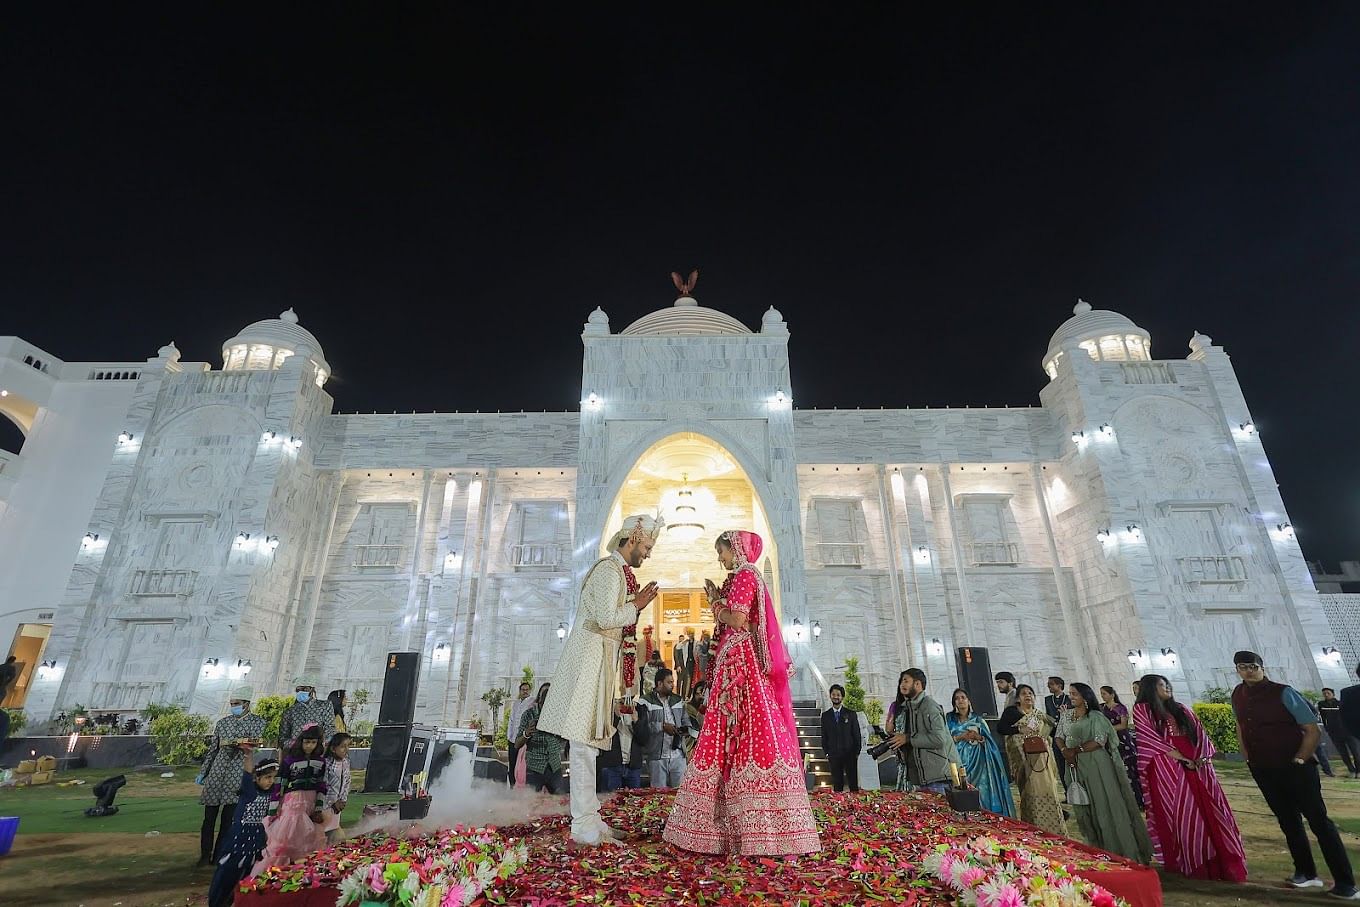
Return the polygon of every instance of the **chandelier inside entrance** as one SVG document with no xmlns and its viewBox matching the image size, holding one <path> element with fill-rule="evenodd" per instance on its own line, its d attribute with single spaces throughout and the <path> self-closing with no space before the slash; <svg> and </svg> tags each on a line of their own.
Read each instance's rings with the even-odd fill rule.
<svg viewBox="0 0 1360 907">
<path fill-rule="evenodd" d="M 676 502 L 672 510 L 672 515 L 666 526 L 667 534 L 684 543 L 692 542 L 704 534 L 705 528 L 695 504 L 695 496 L 688 483 L 688 474 L 683 474 L 682 485 L 675 497 Z"/>
</svg>

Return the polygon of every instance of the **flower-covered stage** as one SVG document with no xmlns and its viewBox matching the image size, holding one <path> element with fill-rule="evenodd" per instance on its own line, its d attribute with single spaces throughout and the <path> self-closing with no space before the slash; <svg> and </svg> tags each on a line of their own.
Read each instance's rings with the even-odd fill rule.
<svg viewBox="0 0 1360 907">
<path fill-rule="evenodd" d="M 812 798 L 824 850 L 803 858 L 716 858 L 679 851 L 661 841 L 660 832 L 673 795 L 662 790 L 615 794 L 602 810 L 608 823 L 629 833 L 620 846 L 582 847 L 568 841 L 566 816 L 549 816 L 524 825 L 430 832 L 407 828 L 404 836 L 374 834 L 350 840 L 314 855 L 309 861 L 273 871 L 247 885 L 235 902 L 242 907 L 307 907 L 369 903 L 441 907 L 475 904 L 551 907 L 580 904 L 762 904 L 857 905 L 872 901 L 921 907 L 961 903 L 995 907 L 1117 907 L 1155 907 L 1163 902 L 1157 872 L 990 813 L 959 818 L 935 795 L 819 793 Z"/>
</svg>

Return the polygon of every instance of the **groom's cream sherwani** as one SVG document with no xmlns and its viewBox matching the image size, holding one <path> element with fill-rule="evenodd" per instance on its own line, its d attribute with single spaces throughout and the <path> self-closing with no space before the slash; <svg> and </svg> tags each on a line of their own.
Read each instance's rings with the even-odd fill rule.
<svg viewBox="0 0 1360 907">
<path fill-rule="evenodd" d="M 602 750 L 610 749 L 613 733 L 613 704 L 618 691 L 619 657 L 623 627 L 637 622 L 637 612 L 627 591 L 623 559 L 615 552 L 592 566 L 583 585 L 572 631 L 565 643 L 538 726 L 541 730 Z"/>
</svg>

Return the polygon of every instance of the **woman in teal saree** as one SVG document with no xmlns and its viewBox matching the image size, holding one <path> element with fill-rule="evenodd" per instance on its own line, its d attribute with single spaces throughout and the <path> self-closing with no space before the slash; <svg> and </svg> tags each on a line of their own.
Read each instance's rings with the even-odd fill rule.
<svg viewBox="0 0 1360 907">
<path fill-rule="evenodd" d="M 954 740 L 969 781 L 978 790 L 983 809 L 1012 818 L 1015 812 L 1005 760 L 997 743 L 985 721 L 973 711 L 970 699 L 963 689 L 955 689 L 952 699 L 953 709 L 946 714 L 947 727 Z"/>
</svg>

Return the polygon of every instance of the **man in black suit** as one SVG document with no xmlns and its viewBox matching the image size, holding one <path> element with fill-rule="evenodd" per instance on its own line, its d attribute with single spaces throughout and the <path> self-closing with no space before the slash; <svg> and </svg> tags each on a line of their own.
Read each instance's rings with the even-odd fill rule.
<svg viewBox="0 0 1360 907">
<path fill-rule="evenodd" d="M 858 792 L 858 759 L 862 746 L 862 740 L 858 713 L 843 707 L 844 689 L 840 684 L 833 684 L 830 689 L 832 708 L 823 712 L 821 718 L 821 745 L 828 758 L 834 791 L 842 792 L 848 782 L 851 792 Z"/>
<path fill-rule="evenodd" d="M 1347 687 L 1341 691 L 1340 697 L 1339 716 L 1344 732 L 1352 738 L 1360 738 L 1360 684 Z M 1360 678 L 1360 666 L 1357 666 L 1356 674 Z"/>
<path fill-rule="evenodd" d="M 1064 786 L 1066 786 L 1066 762 L 1058 741 L 1065 738 L 1068 715 L 1071 705 L 1070 697 L 1066 691 L 1066 685 L 1063 678 L 1056 676 L 1050 676 L 1047 681 L 1049 692 L 1044 701 L 1046 713 L 1056 722 L 1057 728 L 1052 745 L 1055 760 L 1059 768 L 1060 777 Z"/>
</svg>

